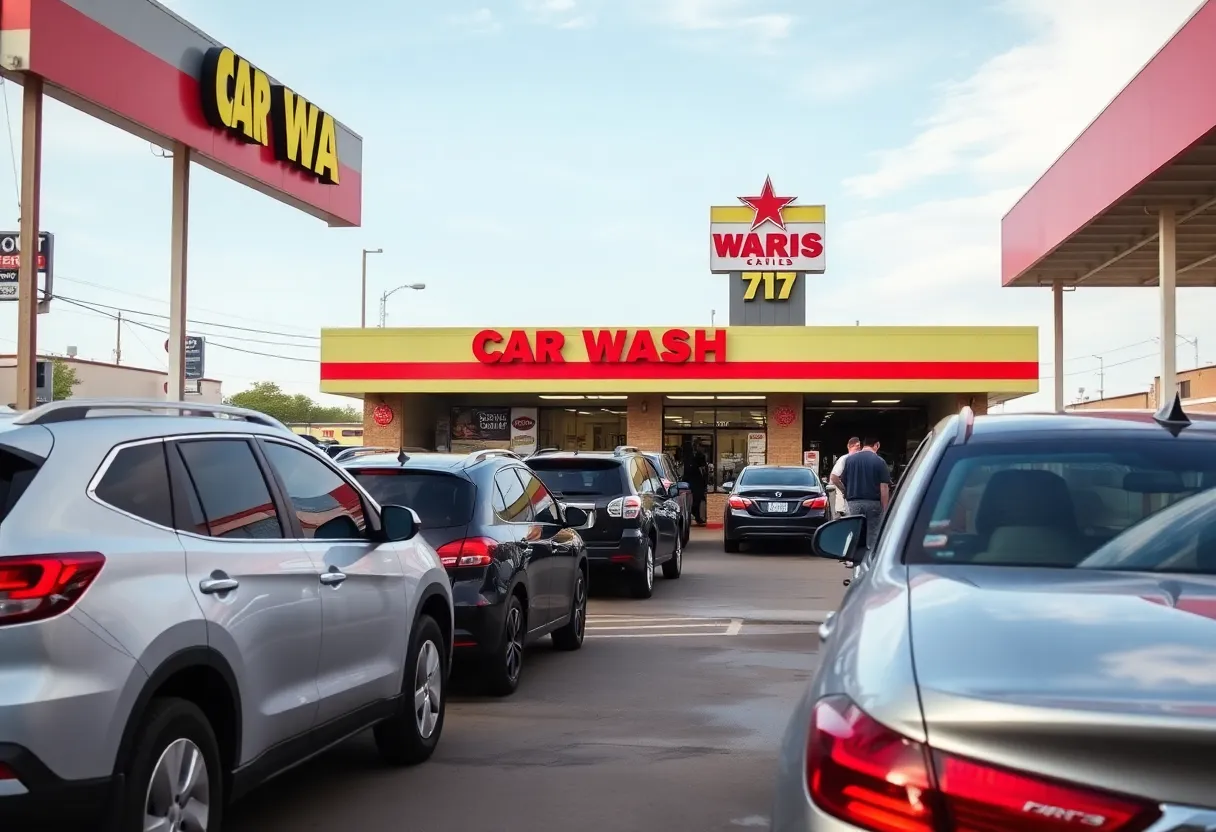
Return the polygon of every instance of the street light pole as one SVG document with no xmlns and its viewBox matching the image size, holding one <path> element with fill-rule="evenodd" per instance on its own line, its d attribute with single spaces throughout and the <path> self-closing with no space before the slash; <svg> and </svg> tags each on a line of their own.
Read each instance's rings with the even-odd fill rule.
<svg viewBox="0 0 1216 832">
<path fill-rule="evenodd" d="M 1104 358 L 1100 355 L 1093 356 L 1099 361 L 1099 378 L 1098 399 L 1100 400 L 1104 398 Z"/>
<path fill-rule="evenodd" d="M 361 328 L 366 328 L 366 312 L 367 290 L 367 258 L 369 254 L 383 254 L 382 248 L 372 250 L 366 249 L 362 249 L 362 266 L 361 289 Z"/>
<path fill-rule="evenodd" d="M 1185 343 L 1193 347 L 1195 359 L 1195 368 L 1198 368 L 1200 363 L 1199 352 L 1198 337 L 1191 338 L 1184 335 L 1178 334 L 1177 337 Z"/>
<path fill-rule="evenodd" d="M 387 299 L 402 289 L 423 290 L 427 287 L 425 283 L 415 283 L 402 285 L 383 293 L 380 302 L 379 328 L 383 328 L 386 324 L 387 310 Z"/>
</svg>

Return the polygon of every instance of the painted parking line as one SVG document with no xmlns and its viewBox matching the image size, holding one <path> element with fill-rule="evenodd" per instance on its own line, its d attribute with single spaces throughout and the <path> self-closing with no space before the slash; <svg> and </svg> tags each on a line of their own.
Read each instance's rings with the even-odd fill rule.
<svg viewBox="0 0 1216 832">
<path fill-rule="evenodd" d="M 743 623 L 742 619 L 722 618 L 617 616 L 606 615 L 588 617 L 586 633 L 587 637 L 602 638 L 664 638 L 718 636 L 734 636 L 740 633 Z"/>
</svg>

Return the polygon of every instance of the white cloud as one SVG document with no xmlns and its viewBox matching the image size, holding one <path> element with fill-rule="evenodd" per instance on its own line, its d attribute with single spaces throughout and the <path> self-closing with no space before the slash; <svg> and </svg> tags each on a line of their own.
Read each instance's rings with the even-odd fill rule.
<svg viewBox="0 0 1216 832">
<path fill-rule="evenodd" d="M 498 31 L 502 26 L 491 9 L 483 7 L 470 12 L 454 15 L 448 18 L 450 24 L 456 27 L 464 29 L 474 33 L 489 33 Z"/>
<path fill-rule="evenodd" d="M 594 18 L 584 10 L 585 2 L 581 3 L 576 0 L 524 0 L 524 8 L 537 22 L 561 29 L 573 29 L 586 28 L 594 22 Z"/>
<path fill-rule="evenodd" d="M 786 39 L 790 34 L 795 21 L 794 15 L 764 10 L 753 0 L 650 0 L 646 5 L 661 23 L 681 30 L 703 33 L 732 33 L 753 40 L 762 45 Z"/>
<path fill-rule="evenodd" d="M 1137 72 L 1199 4 L 1199 0 L 1068 0 L 1007 0 L 1006 10 L 1037 29 L 1033 39 L 988 60 L 970 77 L 946 86 L 920 132 L 905 146 L 879 153 L 877 169 L 849 180 L 845 183 L 859 196 L 880 197 L 943 174 L 959 172 L 988 178 L 1036 175 L 1047 167 Z"/>
</svg>

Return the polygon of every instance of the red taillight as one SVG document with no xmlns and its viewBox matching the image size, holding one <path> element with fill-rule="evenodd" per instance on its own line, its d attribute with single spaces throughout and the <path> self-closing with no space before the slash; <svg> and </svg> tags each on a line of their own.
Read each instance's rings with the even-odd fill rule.
<svg viewBox="0 0 1216 832">
<path fill-rule="evenodd" d="M 440 546 L 437 552 L 445 568 L 457 568 L 487 566 L 494 561 L 494 553 L 499 544 L 495 539 L 483 537 L 474 537 L 455 540 Z"/>
<path fill-rule="evenodd" d="M 105 562 L 103 555 L 96 553 L 69 553 L 65 554 L 6 557 L 0 557 L 0 625 L 20 623 L 49 618 L 70 608 L 83 594 L 98 575 Z"/>
<path fill-rule="evenodd" d="M 808 745 L 806 778 L 810 795 L 820 808 L 839 819 L 875 832 L 933 832 L 938 829 L 966 832 L 1066 830 L 1073 827 L 1100 832 L 1140 832 L 1156 819 L 1158 811 L 1149 803 L 1008 770 L 933 751 L 931 765 L 929 749 L 877 723 L 844 696 L 832 696 L 819 701 L 815 706 Z"/>
<path fill-rule="evenodd" d="M 9 780 L 14 780 L 18 779 L 16 773 L 11 768 L 0 762 L 0 781 Z"/>
<path fill-rule="evenodd" d="M 1036 832 L 1040 830 L 1078 828 L 1100 832 L 1139 832 L 1156 820 L 1160 811 L 1153 805 L 1128 797 L 1106 793 L 978 763 L 934 751 L 934 762 L 939 785 L 958 832 L 980 832 L 994 828 L 1014 832 Z"/>
<path fill-rule="evenodd" d="M 750 507 L 754 502 L 750 499 L 736 495 L 731 495 L 728 499 L 729 508 L 742 510 Z"/>
<path fill-rule="evenodd" d="M 802 506 L 812 509 L 825 509 L 827 506 L 827 500 L 826 496 L 821 496 L 817 497 L 811 498 L 803 501 Z"/>
</svg>

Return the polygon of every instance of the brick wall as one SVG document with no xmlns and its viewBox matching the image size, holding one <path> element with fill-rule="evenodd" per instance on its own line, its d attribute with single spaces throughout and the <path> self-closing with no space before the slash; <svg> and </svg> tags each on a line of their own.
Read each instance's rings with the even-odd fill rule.
<svg viewBox="0 0 1216 832">
<path fill-rule="evenodd" d="M 627 407 L 627 444 L 637 447 L 640 451 L 658 451 L 662 449 L 663 416 L 662 395 L 630 395 Z"/>
<path fill-rule="evenodd" d="M 435 428 L 441 402 L 440 397 L 426 394 L 368 394 L 364 401 L 364 444 L 397 448 L 409 446 L 430 449 L 435 448 Z M 393 421 L 387 426 L 378 425 L 373 418 L 374 409 L 382 403 L 390 406 L 393 411 Z"/>
<path fill-rule="evenodd" d="M 364 399 L 364 412 L 363 416 L 364 432 L 363 440 L 366 445 L 390 447 L 399 447 L 403 445 L 402 394 L 367 394 Z M 392 422 L 386 426 L 378 425 L 373 417 L 374 410 L 381 404 L 388 404 L 394 412 Z"/>
<path fill-rule="evenodd" d="M 801 394 L 777 394 L 768 396 L 767 409 L 767 452 L 766 460 L 769 464 L 802 465 L 803 439 L 803 398 Z M 795 416 L 794 421 L 786 427 L 779 424 L 777 418 L 777 410 L 784 407 L 793 409 Z"/>
</svg>

